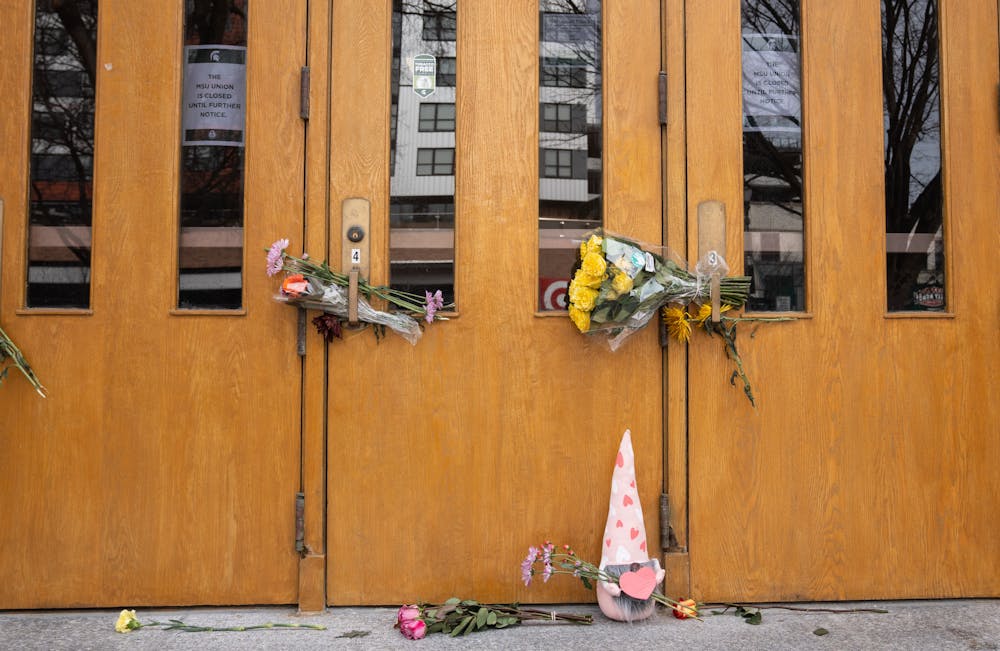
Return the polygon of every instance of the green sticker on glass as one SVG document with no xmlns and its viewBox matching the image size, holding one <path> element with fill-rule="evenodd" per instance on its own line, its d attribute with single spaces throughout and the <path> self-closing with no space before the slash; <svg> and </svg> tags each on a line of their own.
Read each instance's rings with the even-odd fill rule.
<svg viewBox="0 0 1000 651">
<path fill-rule="evenodd" d="M 421 54 L 413 57 L 413 91 L 422 98 L 426 98 L 435 92 L 436 88 L 436 59 L 433 55 Z"/>
</svg>

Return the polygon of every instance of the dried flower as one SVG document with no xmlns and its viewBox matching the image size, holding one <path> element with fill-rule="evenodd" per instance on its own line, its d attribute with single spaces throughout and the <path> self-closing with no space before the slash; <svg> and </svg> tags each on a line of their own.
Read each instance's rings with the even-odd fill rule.
<svg viewBox="0 0 1000 651">
<path fill-rule="evenodd" d="M 342 323 L 341 319 L 334 315 L 323 313 L 313 319 L 312 322 L 316 328 L 318 333 L 322 336 L 327 343 L 332 342 L 334 338 L 342 338 Z"/>
</svg>

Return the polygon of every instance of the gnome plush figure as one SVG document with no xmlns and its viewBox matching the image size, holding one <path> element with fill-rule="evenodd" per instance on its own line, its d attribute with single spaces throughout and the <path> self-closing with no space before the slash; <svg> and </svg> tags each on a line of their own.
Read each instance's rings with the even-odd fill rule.
<svg viewBox="0 0 1000 651">
<path fill-rule="evenodd" d="M 596 589 L 599 607 L 605 615 L 614 620 L 631 622 L 649 617 L 655 611 L 655 602 L 650 596 L 666 576 L 657 559 L 650 560 L 643 515 L 636 484 L 634 458 L 630 430 L 625 430 L 613 468 L 608 518 L 602 542 L 601 570 L 618 578 L 618 583 L 599 581 Z"/>
</svg>

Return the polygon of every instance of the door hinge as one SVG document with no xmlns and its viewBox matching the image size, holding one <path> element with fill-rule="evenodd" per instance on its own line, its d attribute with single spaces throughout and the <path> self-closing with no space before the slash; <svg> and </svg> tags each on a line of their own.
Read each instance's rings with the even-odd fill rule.
<svg viewBox="0 0 1000 651">
<path fill-rule="evenodd" d="M 295 500 L 295 551 L 302 557 L 306 556 L 307 550 L 304 541 L 304 507 L 305 497 L 303 492 L 297 492 Z"/>
<path fill-rule="evenodd" d="M 310 107 L 310 70 L 309 66 L 302 66 L 300 74 L 300 119 L 309 121 Z"/>
<path fill-rule="evenodd" d="M 662 127 L 667 125 L 667 73 L 664 71 L 660 71 L 658 78 L 658 95 L 659 107 L 658 111 L 659 119 L 659 123 Z"/>
<path fill-rule="evenodd" d="M 679 547 L 671 522 L 671 512 L 668 493 L 662 493 L 660 497 L 660 549 L 663 551 L 677 551 Z"/>
</svg>

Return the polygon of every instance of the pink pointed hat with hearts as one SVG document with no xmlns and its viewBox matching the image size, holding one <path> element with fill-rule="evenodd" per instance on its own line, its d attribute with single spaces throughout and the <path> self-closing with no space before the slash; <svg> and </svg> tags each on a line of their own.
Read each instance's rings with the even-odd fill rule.
<svg viewBox="0 0 1000 651">
<path fill-rule="evenodd" d="M 613 469 L 608 517 L 603 539 L 600 567 L 645 562 L 649 560 L 644 520 L 636 483 L 634 455 L 630 434 L 630 430 L 626 430 L 621 441 Z"/>
</svg>

